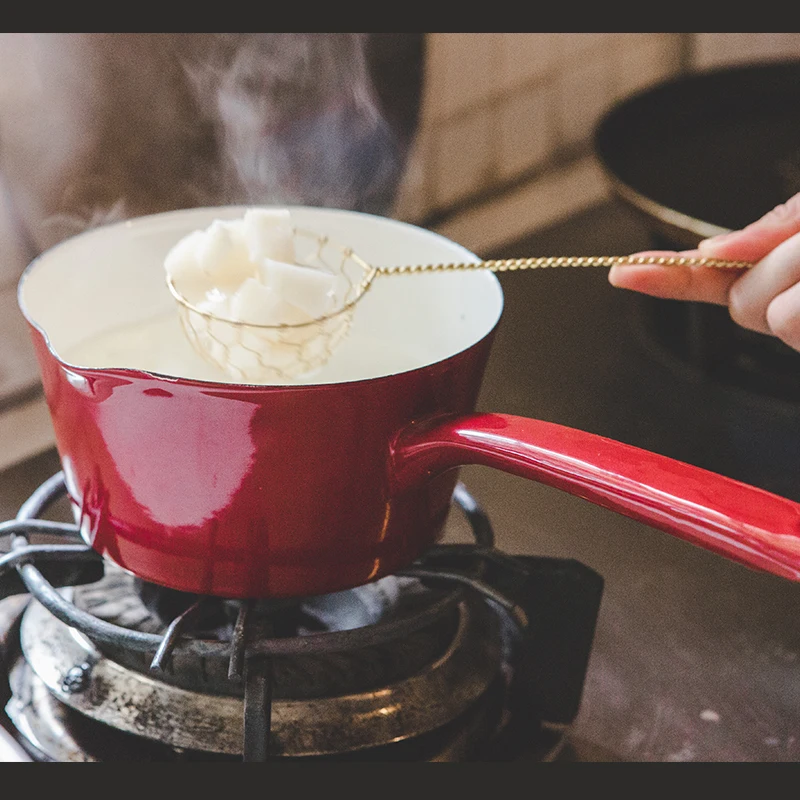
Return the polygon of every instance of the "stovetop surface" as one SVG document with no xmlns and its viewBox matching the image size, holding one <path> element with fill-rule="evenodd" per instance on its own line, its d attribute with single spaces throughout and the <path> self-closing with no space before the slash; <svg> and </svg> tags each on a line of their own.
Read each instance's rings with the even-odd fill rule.
<svg viewBox="0 0 800 800">
<path fill-rule="evenodd" d="M 511 553 L 573 558 L 599 572 L 606 581 L 581 709 L 559 759 L 570 761 L 798 761 L 800 755 L 800 585 L 751 570 L 562 492 L 485 468 L 463 468 L 461 478 L 490 515 L 499 549 Z M 501 275 L 506 305 L 485 377 L 478 408 L 558 422 L 663 453 L 800 500 L 797 468 L 787 457 L 800 437 L 800 409 L 711 383 L 653 347 L 642 334 L 640 297 L 608 286 L 605 269 L 555 269 Z M 621 254 L 648 248 L 652 242 L 636 220 L 613 202 L 583 212 L 548 230 L 482 257 Z M 60 468 L 56 454 L 51 451 L 0 475 L 0 511 L 7 520 L 38 485 Z M 470 541 L 469 530 L 456 513 L 448 523 L 447 542 Z"/>
</svg>

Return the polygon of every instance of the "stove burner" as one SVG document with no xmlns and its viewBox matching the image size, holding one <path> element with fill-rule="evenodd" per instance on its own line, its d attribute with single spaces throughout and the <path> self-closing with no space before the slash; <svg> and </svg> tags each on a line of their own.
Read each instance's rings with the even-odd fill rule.
<svg viewBox="0 0 800 800">
<path fill-rule="evenodd" d="M 5 708 L 18 738 L 38 760 L 260 760 L 291 758 L 471 760 L 500 745 L 495 757 L 506 758 L 510 750 L 502 738 L 524 729 L 526 742 L 545 759 L 561 746 L 564 728 L 576 715 L 603 585 L 599 576 L 575 562 L 508 556 L 494 549 L 489 520 L 460 483 L 453 500 L 466 514 L 476 538 L 476 545 L 439 545 L 405 571 L 357 588 L 324 596 L 275 601 L 237 601 L 187 595 L 143 582 L 73 542 L 78 532 L 72 527 L 37 519 L 64 488 L 61 474 L 47 481 L 23 506 L 15 522 L 0 525 L 12 538 L 12 552 L 0 558 L 0 598 L 18 588 L 1 573 L 11 565 L 31 596 L 26 609 L 7 626 L 11 633 L 0 639 L 0 661 L 6 661 L 11 696 Z M 29 535 L 55 533 L 72 538 L 68 545 L 31 545 Z M 546 697 L 528 683 L 532 677 L 548 692 Z M 86 570 L 100 565 L 102 577 Z"/>
<path fill-rule="evenodd" d="M 316 653 L 310 640 L 307 654 L 294 654 L 274 657 L 273 697 L 307 699 L 376 689 L 420 670 L 443 655 L 456 630 L 458 609 L 445 605 L 441 617 L 405 636 L 372 645 L 327 653 Z M 270 605 L 255 604 L 254 613 L 263 623 L 272 622 L 274 635 L 291 638 L 385 623 L 413 613 L 417 607 L 427 607 L 438 594 L 426 588 L 416 579 L 390 576 L 375 583 L 344 592 L 279 605 L 277 611 Z M 143 594 L 139 580 L 109 564 L 101 581 L 71 589 L 74 606 L 110 623 L 163 636 L 170 625 L 148 606 L 148 601 L 159 589 L 150 585 Z M 199 653 L 177 647 L 159 675 L 161 682 L 192 691 L 244 697 L 243 682 L 230 679 L 228 650 Z M 208 642 L 232 642 L 238 603 L 206 602 L 210 610 L 195 622 L 194 635 Z M 153 652 L 139 652 L 117 644 L 105 643 L 101 653 L 126 668 L 152 677 Z"/>
<path fill-rule="evenodd" d="M 12 674 L 15 684 L 15 702 L 25 703 L 34 712 L 19 723 L 26 737 L 28 749 L 32 751 L 31 741 L 36 743 L 34 754 L 36 760 L 80 762 L 109 761 L 241 761 L 241 756 L 181 749 L 102 725 L 60 702 L 31 670 L 23 668 L 18 675 Z M 429 733 L 379 747 L 372 747 L 349 753 L 338 753 L 334 756 L 316 757 L 312 760 L 403 761 L 459 761 L 473 759 L 477 743 L 489 741 L 498 726 L 498 715 L 502 705 L 504 690 L 501 681 L 496 681 L 479 701 L 458 719 Z M 555 760 L 565 743 L 564 729 L 548 726 L 529 731 L 528 747 L 535 761 Z M 508 757 L 509 749 L 502 753 L 502 740 L 493 746 L 499 754 L 498 760 Z"/>
<path fill-rule="evenodd" d="M 401 639 L 394 648 L 275 659 L 271 716 L 270 749 L 273 755 L 296 756 L 326 755 L 386 744 L 426 733 L 459 716 L 483 696 L 499 673 L 502 647 L 490 608 L 473 597 L 460 605 L 454 626 L 437 624 L 412 640 Z M 241 755 L 245 689 L 241 684 L 237 695 L 187 690 L 168 680 L 154 681 L 142 671 L 128 669 L 102 653 L 89 641 L 57 620 L 36 602 L 23 615 L 20 636 L 24 661 L 57 699 L 87 716 L 121 730 L 180 748 Z M 411 667 L 402 678 L 397 663 L 383 671 L 379 662 L 390 663 L 399 647 L 410 653 L 415 641 L 435 657 L 425 666 L 402 656 L 396 662 Z M 19 696 L 25 668 L 18 665 L 12 676 L 12 692 Z M 9 707 L 9 714 L 19 726 L 24 707 L 19 702 Z M 388 672 L 392 677 L 378 683 L 380 672 Z M 360 691 L 355 688 L 359 678 L 366 680 Z M 76 673 L 83 678 L 79 681 L 65 680 Z M 317 679 L 328 692 L 323 694 Z M 290 693 L 299 686 L 300 694 Z"/>
</svg>

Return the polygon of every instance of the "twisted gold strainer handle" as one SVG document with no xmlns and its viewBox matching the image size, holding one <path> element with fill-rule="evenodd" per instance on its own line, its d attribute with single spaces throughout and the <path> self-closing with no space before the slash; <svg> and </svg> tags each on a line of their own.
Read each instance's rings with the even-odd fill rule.
<svg viewBox="0 0 800 800">
<path fill-rule="evenodd" d="M 376 277 L 419 273 L 485 270 L 499 272 L 558 267 L 609 267 L 620 264 L 694 266 L 742 269 L 752 267 L 753 263 L 712 258 L 680 256 L 559 256 L 489 260 L 478 262 L 373 266 L 348 247 L 335 243 L 326 236 L 294 228 L 297 242 L 313 246 L 304 263 L 308 266 L 316 266 L 341 277 L 342 293 L 340 306 L 324 316 L 297 324 L 260 325 L 219 317 L 190 303 L 180 292 L 168 275 L 167 284 L 178 305 L 181 325 L 194 349 L 208 361 L 236 379 L 247 382 L 290 381 L 318 369 L 326 363 L 349 330 L 356 304 L 367 291 Z"/>
<path fill-rule="evenodd" d="M 637 265 L 700 266 L 719 268 L 749 268 L 753 266 L 752 262 L 703 257 L 629 256 L 605 256 L 555 257 L 543 257 L 490 260 L 472 263 L 449 263 L 418 265 L 409 265 L 375 268 L 376 273 L 384 275 L 403 274 L 437 271 L 452 271 L 485 269 L 497 272 L 556 267 L 609 267 L 622 264 Z"/>
</svg>

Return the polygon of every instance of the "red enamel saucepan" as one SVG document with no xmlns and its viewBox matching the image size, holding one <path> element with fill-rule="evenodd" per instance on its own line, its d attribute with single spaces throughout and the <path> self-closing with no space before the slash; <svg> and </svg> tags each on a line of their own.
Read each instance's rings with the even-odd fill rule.
<svg viewBox="0 0 800 800">
<path fill-rule="evenodd" d="M 800 505 L 734 480 L 596 435 L 532 419 L 473 411 L 503 300 L 499 281 L 488 271 L 411 275 L 376 281 L 358 305 L 349 336 L 320 374 L 300 385 L 239 385 L 204 363 L 185 341 L 164 278 L 163 257 L 178 238 L 217 219 L 240 216 L 243 208 L 178 210 L 94 229 L 58 245 L 33 261 L 20 281 L 19 302 L 31 328 L 71 502 L 84 539 L 102 555 L 147 581 L 189 592 L 230 597 L 286 597 L 319 594 L 356 586 L 406 567 L 438 539 L 447 516 L 459 465 L 483 464 L 562 489 L 746 565 L 795 580 L 800 579 Z M 375 265 L 476 261 L 476 257 L 440 235 L 389 219 L 340 210 L 292 208 L 294 222 L 346 244 Z"/>
</svg>

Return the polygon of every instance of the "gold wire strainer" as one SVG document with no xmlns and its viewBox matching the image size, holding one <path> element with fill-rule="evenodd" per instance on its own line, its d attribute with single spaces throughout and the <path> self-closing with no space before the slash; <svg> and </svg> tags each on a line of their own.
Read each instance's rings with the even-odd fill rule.
<svg viewBox="0 0 800 800">
<path fill-rule="evenodd" d="M 336 277 L 334 311 L 308 322 L 293 324 L 260 325 L 220 317 L 193 304 L 179 291 L 171 277 L 167 275 L 167 285 L 178 305 L 180 322 L 191 345 L 205 359 L 236 380 L 253 383 L 294 380 L 310 374 L 325 365 L 350 328 L 356 305 L 377 276 L 405 275 L 428 272 L 483 270 L 499 272 L 558 267 L 609 267 L 620 264 L 694 266 L 742 269 L 752 267 L 751 262 L 695 257 L 626 256 L 544 257 L 492 260 L 470 263 L 449 263 L 377 267 L 369 264 L 349 247 L 334 242 L 327 236 L 292 227 L 298 264 L 319 269 Z"/>
</svg>

